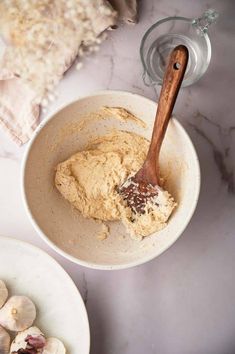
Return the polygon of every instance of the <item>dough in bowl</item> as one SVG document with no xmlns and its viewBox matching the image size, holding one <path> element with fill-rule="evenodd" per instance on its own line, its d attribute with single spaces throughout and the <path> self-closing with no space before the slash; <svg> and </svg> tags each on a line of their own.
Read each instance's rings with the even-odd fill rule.
<svg viewBox="0 0 235 354">
<path fill-rule="evenodd" d="M 149 145 L 149 141 L 137 134 L 124 131 L 115 130 L 110 133 L 93 139 L 84 150 L 78 152 L 65 161 L 56 166 L 55 184 L 60 193 L 86 218 L 92 218 L 97 220 L 108 221 L 121 220 L 126 227 L 130 235 L 134 238 L 139 239 L 161 229 L 166 226 L 166 223 L 176 204 L 169 193 L 160 188 L 158 192 L 158 205 L 151 205 L 143 215 L 133 213 L 118 193 L 117 189 L 128 177 L 136 173 L 141 167 L 145 159 Z"/>
</svg>

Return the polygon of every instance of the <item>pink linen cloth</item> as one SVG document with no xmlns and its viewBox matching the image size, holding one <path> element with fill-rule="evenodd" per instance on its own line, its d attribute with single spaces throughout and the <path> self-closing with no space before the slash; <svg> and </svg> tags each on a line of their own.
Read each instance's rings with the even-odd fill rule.
<svg viewBox="0 0 235 354">
<path fill-rule="evenodd" d="M 7 73 L 2 70 L 2 73 L 0 70 L 0 124 L 5 131 L 9 133 L 12 139 L 19 145 L 26 143 L 31 137 L 33 132 L 38 125 L 39 121 L 40 108 L 38 104 L 34 103 L 35 93 L 26 85 L 18 78 L 14 77 L 11 73 Z"/>
</svg>

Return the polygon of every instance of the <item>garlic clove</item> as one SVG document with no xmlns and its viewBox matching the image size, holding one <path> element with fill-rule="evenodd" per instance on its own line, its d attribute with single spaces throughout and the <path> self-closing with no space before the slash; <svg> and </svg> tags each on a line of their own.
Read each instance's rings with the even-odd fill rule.
<svg viewBox="0 0 235 354">
<path fill-rule="evenodd" d="M 1 279 L 0 281 L 0 309 L 3 306 L 7 299 L 8 295 L 8 291 L 5 284 Z"/>
<path fill-rule="evenodd" d="M 46 345 L 42 353 L 43 354 L 64 354 L 66 353 L 66 349 L 65 349 L 64 345 L 59 339 L 51 337 L 46 340 Z"/>
<path fill-rule="evenodd" d="M 24 296 L 12 296 L 0 310 L 0 325 L 11 331 L 22 331 L 30 327 L 33 323 L 36 317 L 36 309 L 33 303 L 28 297 Z"/>
<path fill-rule="evenodd" d="M 45 346 L 45 338 L 43 334 L 40 329 L 34 326 L 35 327 L 31 327 L 23 331 L 18 333 L 15 338 L 11 345 L 10 349 L 10 353 L 17 353 L 19 350 L 26 349 L 27 345 L 28 345 L 27 340 L 27 338 L 33 338 L 37 343 L 40 342 L 42 343 L 41 347 Z"/>
<path fill-rule="evenodd" d="M 5 329 L 0 326 L 0 354 L 7 354 L 9 353 L 10 343 L 10 336 Z"/>
</svg>

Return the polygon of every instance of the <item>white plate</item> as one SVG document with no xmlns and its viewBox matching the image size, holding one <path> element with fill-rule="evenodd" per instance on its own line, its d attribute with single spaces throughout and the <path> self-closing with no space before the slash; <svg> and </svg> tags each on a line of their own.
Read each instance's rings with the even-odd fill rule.
<svg viewBox="0 0 235 354">
<path fill-rule="evenodd" d="M 69 276 L 57 262 L 43 251 L 29 244 L 10 238 L 0 237 L 0 279 L 4 280 L 6 283 L 11 295 L 19 294 L 29 296 L 33 301 L 37 307 L 38 313 L 35 324 L 48 336 L 53 336 L 57 337 L 63 341 L 69 354 L 88 354 L 90 345 L 90 337 L 88 320 L 86 310 L 82 299 L 76 287 Z"/>
</svg>

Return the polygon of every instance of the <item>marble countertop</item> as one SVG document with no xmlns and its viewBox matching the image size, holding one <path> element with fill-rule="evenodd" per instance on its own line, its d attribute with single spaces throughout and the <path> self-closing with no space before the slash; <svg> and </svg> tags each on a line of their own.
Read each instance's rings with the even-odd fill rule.
<svg viewBox="0 0 235 354">
<path fill-rule="evenodd" d="M 212 59 L 208 71 L 198 83 L 181 91 L 175 112 L 194 142 L 200 160 L 202 175 L 202 189 L 197 209 L 189 225 L 179 240 L 167 251 L 156 259 L 144 265 L 127 270 L 111 272 L 86 269 L 71 263 L 52 251 L 39 237 L 31 225 L 24 209 L 20 193 L 20 176 L 21 162 L 25 147 L 19 148 L 0 130 L 0 234 L 28 241 L 45 250 L 59 262 L 71 276 L 77 285 L 85 301 L 90 321 L 91 331 L 91 354 L 221 354 L 231 354 L 235 352 L 235 216 L 235 186 L 234 181 L 235 149 L 235 69 L 235 4 L 233 0 L 218 1 L 206 0 L 191 1 L 187 0 L 146 0 L 141 2 L 141 12 L 140 21 L 137 26 L 122 26 L 118 30 L 110 32 L 99 53 L 87 58 L 81 71 L 70 70 L 59 87 L 59 96 L 47 114 L 80 96 L 102 89 L 118 89 L 130 91 L 155 99 L 156 95 L 153 89 L 145 87 L 142 81 L 142 69 L 139 56 L 139 46 L 141 38 L 148 27 L 160 18 L 176 14 L 191 17 L 197 16 L 210 6 L 220 11 L 220 20 L 210 31 L 212 46 Z"/>
</svg>

